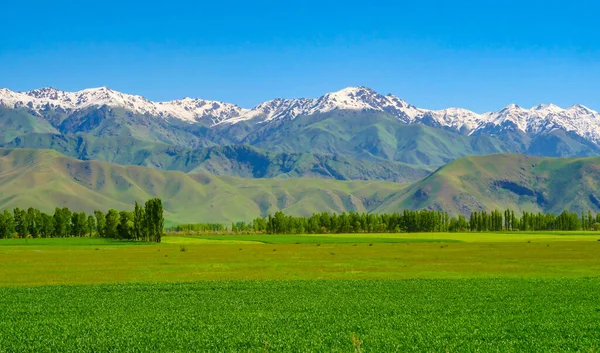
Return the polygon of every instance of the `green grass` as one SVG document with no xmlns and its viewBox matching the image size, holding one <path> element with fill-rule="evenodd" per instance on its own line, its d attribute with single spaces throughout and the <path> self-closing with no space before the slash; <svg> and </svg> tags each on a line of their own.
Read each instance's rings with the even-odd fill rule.
<svg viewBox="0 0 600 353">
<path fill-rule="evenodd" d="M 528 242 L 583 241 L 600 241 L 600 232 L 589 231 L 585 232 L 547 232 L 492 232 L 454 233 L 450 232 L 428 233 L 363 233 L 341 234 L 259 234 L 213 235 L 185 235 L 167 236 L 163 238 L 166 243 L 206 242 L 208 241 L 216 243 L 220 241 L 239 242 L 255 242 L 271 244 L 305 244 L 328 243 L 407 243 L 440 242 L 450 243 L 463 242 Z"/>
<path fill-rule="evenodd" d="M 344 243 L 358 244 L 369 243 L 377 243 L 381 244 L 390 243 L 410 243 L 433 242 L 460 242 L 460 240 L 436 238 L 434 234 L 430 237 L 417 237 L 413 238 L 407 237 L 379 237 L 380 234 L 369 236 L 365 234 L 348 234 L 331 236 L 325 235 L 252 235 L 212 235 L 197 237 L 199 236 L 186 236 L 182 238 L 193 240 L 199 238 L 220 241 L 247 241 L 258 242 L 268 244 L 318 244 L 325 243 L 329 244 Z M 165 237 L 166 241 L 169 242 L 169 237 Z"/>
<path fill-rule="evenodd" d="M 600 346 L 600 236 L 591 232 L 560 232 L 552 233 L 459 233 L 292 235 L 167 236 L 161 244 L 138 243 L 97 238 L 0 239 L 0 352 L 196 351 L 243 352 L 394 352 L 481 351 L 598 352 Z"/>
<path fill-rule="evenodd" d="M 600 278 L 536 280 L 507 279 L 369 281 L 225 281 L 182 284 L 144 284 L 34 287 L 30 288 L 0 288 L 0 351 L 73 352 L 126 351 L 313 352 L 357 352 L 352 339 L 360 340 L 360 352 L 455 352 L 476 351 L 597 352 L 600 346 Z"/>
<path fill-rule="evenodd" d="M 516 234 L 474 234 L 428 233 L 424 234 L 376 234 L 312 236 L 284 235 L 252 235 L 196 237 L 165 237 L 163 244 L 146 244 L 131 242 L 114 242 L 101 239 L 39 239 L 17 240 L 9 239 L 0 241 L 0 286 L 20 286 L 66 284 L 87 284 L 145 282 L 189 282 L 205 280 L 235 280 L 394 279 L 439 278 L 500 278 L 597 277 L 600 272 L 600 244 L 598 235 Z M 187 251 L 181 251 L 183 245 Z"/>
<path fill-rule="evenodd" d="M 60 246 L 64 247 L 69 246 L 84 246 L 107 245 L 154 245 L 151 243 L 146 243 L 129 241 L 125 241 L 113 239 L 93 237 L 88 237 L 78 238 L 72 237 L 74 238 L 30 238 L 4 239 L 0 239 L 0 246 L 37 246 L 35 247 L 44 246 Z"/>
</svg>

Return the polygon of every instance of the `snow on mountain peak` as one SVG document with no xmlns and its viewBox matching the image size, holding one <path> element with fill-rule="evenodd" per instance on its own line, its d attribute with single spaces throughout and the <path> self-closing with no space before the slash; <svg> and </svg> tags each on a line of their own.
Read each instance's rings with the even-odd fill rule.
<svg viewBox="0 0 600 353">
<path fill-rule="evenodd" d="M 336 110 L 353 110 L 357 111 L 366 110 L 370 110 L 384 112 L 395 116 L 406 122 L 410 122 L 419 114 L 419 110 L 396 97 L 392 95 L 384 96 L 369 88 L 362 86 L 355 87 L 347 87 L 335 92 L 328 93 L 318 98 L 280 99 L 276 99 L 262 103 L 234 119 L 229 119 L 222 122 L 232 124 L 246 120 L 254 120 L 259 123 L 282 119 L 294 119 L 299 116 L 327 113 Z"/>
<path fill-rule="evenodd" d="M 519 110 L 525 110 L 516 104 L 512 103 L 503 108 L 501 111 L 512 111 Z"/>
<path fill-rule="evenodd" d="M 40 98 L 58 99 L 58 97 L 59 93 L 60 95 L 60 91 L 52 87 L 45 87 L 37 89 L 27 92 L 25 93 L 31 97 Z"/>
<path fill-rule="evenodd" d="M 317 100 L 317 104 L 314 108 L 314 111 L 325 112 L 337 109 L 355 110 L 378 109 L 385 100 L 385 98 L 374 91 L 365 87 L 348 87 L 339 91 L 325 94 Z"/>
<path fill-rule="evenodd" d="M 558 112 L 563 110 L 563 109 L 556 105 L 552 104 L 539 104 L 529 109 L 531 110 L 535 110 L 540 111 L 544 110 L 545 111 Z"/>
<path fill-rule="evenodd" d="M 586 114 L 596 113 L 593 110 L 583 105 L 579 104 L 575 104 L 567 109 L 568 111 L 581 113 Z"/>
<path fill-rule="evenodd" d="M 574 105 L 566 109 L 561 108 L 553 104 L 539 104 L 527 110 L 513 103 L 496 112 L 480 114 L 462 108 L 449 108 L 441 110 L 430 110 L 418 108 L 391 94 L 382 95 L 371 89 L 363 86 L 356 86 L 325 94 L 319 98 L 275 99 L 262 103 L 251 109 L 245 109 L 233 104 L 187 97 L 182 99 L 164 102 L 153 102 L 141 96 L 125 94 L 106 87 L 90 88 L 75 92 L 66 92 L 50 87 L 41 88 L 27 92 L 14 92 L 4 88 L 0 89 L 0 104 L 15 108 L 24 108 L 39 116 L 46 108 L 61 109 L 66 113 L 95 106 L 106 106 L 122 108 L 140 114 L 145 114 L 167 118 L 174 118 L 190 122 L 207 121 L 211 126 L 223 123 L 233 124 L 243 121 L 251 120 L 255 123 L 266 123 L 277 120 L 294 119 L 299 116 L 328 113 L 336 110 L 373 111 L 389 114 L 408 124 L 418 123 L 440 127 L 445 127 L 468 134 L 511 123 L 519 130 L 528 134 L 536 134 L 552 131 L 558 127 L 600 144 L 600 114 L 582 105 Z"/>
<path fill-rule="evenodd" d="M 6 105 L 13 108 L 25 108 L 37 114 L 48 106 L 62 109 L 66 111 L 73 111 L 94 106 L 106 106 L 126 109 L 139 114 L 147 114 L 169 118 L 175 118 L 192 122 L 207 118 L 211 120 L 211 124 L 215 124 L 225 119 L 238 116 L 246 110 L 232 104 L 213 101 L 194 99 L 177 100 L 168 102 L 153 102 L 141 96 L 125 94 L 106 87 L 90 88 L 74 92 L 61 91 L 51 87 L 47 87 L 25 92 L 14 92 L 7 89 L 0 90 L 0 104 Z"/>
</svg>

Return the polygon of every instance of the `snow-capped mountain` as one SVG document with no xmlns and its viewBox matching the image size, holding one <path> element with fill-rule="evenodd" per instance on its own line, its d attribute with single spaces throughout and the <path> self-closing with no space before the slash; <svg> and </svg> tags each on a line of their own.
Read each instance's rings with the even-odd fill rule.
<svg viewBox="0 0 600 353">
<path fill-rule="evenodd" d="M 512 104 L 497 112 L 490 112 L 479 114 L 469 110 L 460 108 L 449 108 L 441 110 L 431 110 L 419 108 L 409 104 L 394 95 L 389 94 L 384 96 L 366 87 L 349 87 L 337 92 L 326 94 L 320 98 L 312 99 L 277 99 L 263 103 L 234 118 L 222 120 L 223 124 L 234 124 L 242 121 L 251 120 L 262 123 L 280 119 L 293 119 L 298 116 L 329 112 L 335 110 L 368 110 L 385 112 L 396 117 L 403 122 L 408 124 L 417 123 L 425 124 L 437 127 L 445 127 L 469 135 L 484 131 L 491 126 L 502 126 L 511 125 L 526 134 L 534 135 L 548 133 L 557 128 L 572 132 L 595 143 L 600 143 L 600 117 L 599 113 L 581 105 L 577 105 L 564 109 L 552 104 L 540 104 L 528 110 Z"/>
<path fill-rule="evenodd" d="M 600 114 L 582 105 L 575 105 L 569 108 L 564 109 L 552 104 L 542 104 L 535 106 L 530 109 L 525 109 L 516 105 L 512 104 L 497 112 L 485 114 L 476 128 L 471 131 L 471 134 L 483 131 L 491 126 L 509 126 L 511 125 L 520 131 L 533 136 L 551 132 L 556 129 L 562 129 L 566 131 L 573 132 L 582 137 L 595 143 L 600 143 Z"/>
<path fill-rule="evenodd" d="M 386 112 L 398 117 L 402 122 L 410 123 L 421 111 L 398 98 L 392 95 L 384 96 L 366 87 L 349 87 L 339 91 L 326 94 L 319 98 L 309 99 L 305 98 L 297 99 L 276 99 L 262 103 L 237 117 L 222 121 L 222 123 L 234 124 L 243 121 L 252 120 L 262 123 L 283 119 L 293 119 L 299 116 L 327 113 L 336 110 L 372 110 Z"/>
<path fill-rule="evenodd" d="M 118 107 L 141 114 L 147 114 L 164 118 L 174 118 L 192 123 L 202 121 L 206 122 L 210 125 L 235 124 L 243 121 L 264 124 L 274 121 L 325 113 L 337 110 L 380 111 L 396 117 L 402 122 L 408 124 L 416 123 L 451 129 L 467 135 L 497 131 L 499 127 L 511 127 L 529 135 L 545 134 L 559 128 L 571 132 L 600 145 L 600 113 L 578 104 L 566 109 L 551 104 L 538 105 L 528 110 L 513 104 L 506 107 L 497 112 L 479 114 L 466 109 L 452 108 L 441 110 L 429 110 L 416 107 L 391 94 L 382 95 L 366 87 L 349 87 L 336 92 L 328 93 L 318 98 L 276 99 L 262 103 L 251 109 L 245 109 L 233 104 L 215 101 L 188 98 L 165 102 L 153 102 L 141 96 L 131 95 L 118 92 L 104 87 L 73 92 L 66 92 L 50 88 L 44 88 L 26 92 L 14 92 L 7 89 L 0 89 L 0 104 L 14 108 L 25 108 L 33 113 L 42 116 L 44 110 L 52 109 L 70 112 L 94 106 L 103 106 Z"/>
<path fill-rule="evenodd" d="M 51 88 L 43 88 L 25 92 L 14 92 L 7 89 L 0 89 L 0 104 L 14 108 L 25 108 L 38 115 L 42 115 L 41 111 L 50 108 L 70 112 L 94 106 L 105 106 L 123 108 L 139 114 L 148 114 L 166 118 L 170 117 L 192 122 L 210 118 L 211 124 L 216 124 L 226 119 L 236 117 L 247 111 L 233 104 L 207 100 L 186 98 L 167 102 L 152 102 L 141 96 L 126 94 L 112 90 L 106 87 L 101 87 L 72 92 L 66 92 Z"/>
</svg>

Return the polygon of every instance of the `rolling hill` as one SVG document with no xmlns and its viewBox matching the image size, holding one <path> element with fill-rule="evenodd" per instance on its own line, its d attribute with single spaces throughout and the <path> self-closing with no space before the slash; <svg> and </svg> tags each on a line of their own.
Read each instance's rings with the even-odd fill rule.
<svg viewBox="0 0 600 353">
<path fill-rule="evenodd" d="M 281 210 L 294 215 L 308 215 L 314 212 L 336 212 L 353 211 L 383 213 L 400 211 L 404 209 L 442 209 L 454 214 L 468 214 L 475 210 L 511 208 L 520 211 L 561 212 L 564 208 L 577 212 L 584 210 L 600 211 L 600 158 L 545 158 L 505 154 L 465 157 L 452 162 L 412 185 L 380 181 L 344 181 L 309 178 L 244 178 L 221 176 L 205 173 L 187 173 L 136 166 L 125 166 L 96 161 L 83 161 L 67 157 L 51 150 L 17 149 L 0 149 L 0 209 L 34 206 L 50 213 L 57 205 L 90 212 L 96 209 L 129 209 L 135 201 L 143 201 L 154 196 L 162 198 L 165 204 L 166 218 L 168 222 L 227 222 L 251 219 Z"/>
<path fill-rule="evenodd" d="M 402 184 L 387 182 L 322 180 L 309 178 L 297 179 L 251 179 L 217 176 L 207 173 L 189 174 L 173 171 L 165 171 L 139 166 L 123 166 L 97 161 L 82 161 L 64 156 L 54 151 L 22 149 L 0 149 L 0 209 L 11 209 L 15 207 L 35 207 L 50 213 L 56 206 L 91 212 L 96 209 L 105 210 L 109 208 L 130 209 L 135 201 L 143 201 L 152 197 L 162 197 L 165 207 L 165 217 L 168 222 L 224 222 L 248 220 L 280 210 L 298 215 L 308 215 L 318 211 L 338 212 L 351 211 L 371 211 L 385 199 L 406 186 Z"/>
<path fill-rule="evenodd" d="M 8 143 L 0 144 L 4 148 L 53 149 L 67 156 L 83 160 L 96 160 L 125 165 L 137 165 L 166 170 L 182 171 L 188 173 L 209 172 L 216 175 L 252 178 L 295 178 L 304 177 L 346 180 L 385 180 L 399 182 L 409 182 L 418 180 L 430 174 L 431 170 L 425 167 L 415 166 L 400 162 L 384 160 L 349 159 L 342 156 L 329 154 L 283 152 L 277 153 L 271 152 L 247 145 L 220 146 L 192 149 L 127 137 L 114 136 L 102 138 L 84 134 L 69 135 L 45 133 L 31 133 L 17 137 Z"/>
<path fill-rule="evenodd" d="M 600 212 L 600 157 L 584 158 L 544 158 L 521 155 L 496 154 L 494 155 L 465 157 L 454 161 L 439 169 L 431 175 L 394 195 L 377 208 L 375 212 L 389 212 L 404 208 L 415 209 L 443 209 L 455 214 L 468 214 L 472 211 L 509 208 L 522 211 L 559 213 L 565 209 L 576 212 L 591 210 L 595 212 Z"/>
</svg>

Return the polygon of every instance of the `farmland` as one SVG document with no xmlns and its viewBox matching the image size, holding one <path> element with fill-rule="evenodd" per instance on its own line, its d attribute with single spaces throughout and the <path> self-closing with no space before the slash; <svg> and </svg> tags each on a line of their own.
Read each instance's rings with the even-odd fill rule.
<svg viewBox="0 0 600 353">
<path fill-rule="evenodd" d="M 527 277 L 574 277 L 597 276 L 600 271 L 600 234 L 592 232 L 566 232 L 562 233 L 531 233 L 513 234 L 491 233 L 342 234 L 330 235 L 236 235 L 226 236 L 164 237 L 162 244 L 145 244 L 97 238 L 23 239 L 0 239 L 0 285 L 21 285 L 90 284 L 140 282 L 187 282 L 203 280 L 257 280 L 380 279 Z"/>
<path fill-rule="evenodd" d="M 597 351 L 600 347 L 600 234 L 593 232 L 549 232 L 545 233 L 470 233 L 289 235 L 244 235 L 166 236 L 160 244 L 118 241 L 100 238 L 0 239 L 0 340 L 0 351 L 344 351 L 380 352 L 407 351 Z"/>
<path fill-rule="evenodd" d="M 587 278 L 534 280 L 512 279 L 433 280 L 423 279 L 399 281 L 358 280 L 354 281 L 226 281 L 179 284 L 140 284 L 80 286 L 8 287 L 0 290 L 0 350 L 9 351 L 252 351 L 331 351 L 352 352 L 358 344 L 363 352 L 428 351 L 577 351 L 594 352 L 600 347 L 600 280 Z"/>
</svg>

